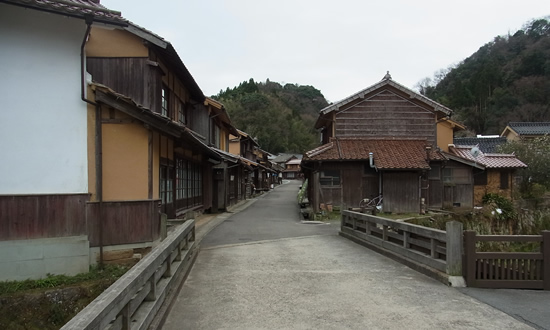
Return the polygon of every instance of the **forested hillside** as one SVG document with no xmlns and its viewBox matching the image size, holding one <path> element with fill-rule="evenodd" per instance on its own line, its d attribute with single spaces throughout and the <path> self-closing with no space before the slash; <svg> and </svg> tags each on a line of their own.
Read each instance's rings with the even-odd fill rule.
<svg viewBox="0 0 550 330">
<path fill-rule="evenodd" d="M 318 145 L 319 135 L 314 129 L 314 124 L 318 116 L 318 111 L 328 105 L 326 100 L 320 91 L 311 86 L 302 86 L 294 84 L 287 84 L 283 86 L 279 83 L 268 81 L 258 83 L 251 79 L 242 83 L 237 87 L 227 89 L 212 97 L 224 104 L 235 126 L 239 129 L 258 139 L 261 148 L 272 153 L 286 152 L 297 153 L 302 153 L 313 148 Z"/>
<path fill-rule="evenodd" d="M 500 134 L 508 121 L 550 121 L 550 18 L 531 21 L 513 35 L 500 36 L 483 46 L 475 53 L 456 66 L 439 72 L 435 75 L 434 80 L 426 79 L 419 83 L 418 87 L 421 93 L 455 110 L 453 118 L 462 122 L 472 131 L 478 134 Z"/>
</svg>

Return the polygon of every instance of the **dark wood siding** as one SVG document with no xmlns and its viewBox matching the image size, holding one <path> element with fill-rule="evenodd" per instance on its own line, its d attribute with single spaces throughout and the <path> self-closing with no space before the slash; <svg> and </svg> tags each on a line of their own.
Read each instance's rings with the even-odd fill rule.
<svg viewBox="0 0 550 330">
<path fill-rule="evenodd" d="M 195 132 L 199 134 L 204 138 L 203 142 L 209 145 L 210 141 L 210 118 L 207 109 L 202 104 L 198 104 L 193 107 L 190 113 L 190 122 L 188 126 Z"/>
<path fill-rule="evenodd" d="M 130 97 L 139 104 L 155 112 L 160 113 L 161 100 L 162 71 L 150 61 L 146 58 L 107 58 L 89 57 L 87 60 L 87 70 L 92 76 L 93 81 L 108 86 L 118 93 Z"/>
<path fill-rule="evenodd" d="M 435 144 L 436 134 L 436 122 L 434 113 L 388 90 L 384 90 L 369 98 L 357 101 L 344 108 L 344 110 L 336 114 L 335 131 L 336 137 L 350 137 L 354 136 L 371 137 L 388 137 L 393 138 L 397 137 L 427 139 L 430 143 Z"/>
<path fill-rule="evenodd" d="M 159 200 L 146 200 L 142 201 L 104 202 L 102 204 L 103 245 L 107 246 L 111 245 L 128 244 L 154 241 L 160 237 Z M 100 242 L 99 235 L 99 203 L 87 203 L 88 234 L 91 247 L 99 246 Z"/>
<path fill-rule="evenodd" d="M 88 194 L 77 194 L 75 195 L 40 195 L 18 196 L 0 196 L 0 240 L 17 240 L 86 235 L 86 227 L 85 206 L 89 198 Z"/>
<path fill-rule="evenodd" d="M 443 207 L 448 208 L 455 207 L 473 208 L 473 180 L 472 167 L 455 161 L 449 161 L 443 170 Z M 447 175 L 452 172 L 452 176 L 450 179 L 444 174 L 447 170 Z"/>
<path fill-rule="evenodd" d="M 416 172 L 385 172 L 383 175 L 383 194 L 384 198 L 383 203 L 383 212 L 400 213 L 418 213 L 420 209 L 419 182 L 419 177 L 420 173 Z"/>
<path fill-rule="evenodd" d="M 429 182 L 429 189 L 428 200 L 427 204 L 429 207 L 436 208 L 442 208 L 443 206 L 443 184 L 441 180 L 439 179 L 430 179 Z"/>
<path fill-rule="evenodd" d="M 369 162 L 328 162 L 319 167 L 320 172 L 327 170 L 338 170 L 340 174 L 340 186 L 331 186 L 321 185 L 317 182 L 311 186 L 310 196 L 314 197 L 309 201 L 314 203 L 317 208 L 321 203 L 326 204 L 331 204 L 336 206 L 340 206 L 345 209 L 353 207 L 358 207 L 360 202 L 364 198 L 372 198 L 378 196 L 378 173 L 373 169 L 369 168 L 365 174 L 365 164 Z M 317 201 L 313 200 L 318 197 Z"/>
</svg>

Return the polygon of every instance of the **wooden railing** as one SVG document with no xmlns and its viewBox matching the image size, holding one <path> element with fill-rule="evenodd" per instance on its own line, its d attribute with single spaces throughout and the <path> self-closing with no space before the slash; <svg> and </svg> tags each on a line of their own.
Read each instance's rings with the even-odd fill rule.
<svg viewBox="0 0 550 330">
<path fill-rule="evenodd" d="M 359 239 L 369 244 L 391 252 L 437 270 L 451 276 L 462 276 L 462 224 L 454 221 L 447 223 L 446 231 L 439 230 L 392 220 L 371 215 L 346 210 L 342 211 L 341 234 L 346 237 Z"/>
<path fill-rule="evenodd" d="M 550 231 L 543 231 L 541 235 L 478 235 L 473 231 L 465 231 L 466 280 L 469 287 L 495 288 L 538 289 L 550 290 Z M 534 242 L 540 246 L 533 252 L 477 252 L 476 247 L 479 242 Z"/>
<path fill-rule="evenodd" d="M 179 285 L 177 280 L 180 274 L 189 268 L 195 255 L 195 221 L 190 219 L 172 231 L 165 240 L 113 284 L 65 325 L 61 329 L 147 329 L 163 303 L 169 290 Z"/>
</svg>

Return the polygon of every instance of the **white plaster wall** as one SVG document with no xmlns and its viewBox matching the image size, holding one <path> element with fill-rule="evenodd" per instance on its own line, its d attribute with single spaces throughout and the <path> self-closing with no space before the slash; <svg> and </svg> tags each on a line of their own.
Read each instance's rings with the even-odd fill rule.
<svg viewBox="0 0 550 330">
<path fill-rule="evenodd" d="M 87 193 L 87 105 L 80 98 L 80 47 L 86 28 L 83 20 L 21 8 L 12 5 L 0 4 L 0 194 Z"/>
</svg>

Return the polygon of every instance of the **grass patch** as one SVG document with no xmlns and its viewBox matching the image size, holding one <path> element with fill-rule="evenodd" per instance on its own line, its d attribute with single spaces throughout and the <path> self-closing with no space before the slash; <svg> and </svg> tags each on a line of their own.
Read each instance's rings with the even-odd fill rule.
<svg viewBox="0 0 550 330">
<path fill-rule="evenodd" d="M 52 330 L 60 328 L 91 302 L 127 271 L 129 267 L 109 265 L 102 269 L 93 266 L 89 273 L 83 273 L 75 276 L 55 275 L 49 275 L 45 278 L 36 280 L 16 281 L 10 281 L 0 282 L 0 329 L 13 330 L 23 329 L 30 330 Z"/>
<path fill-rule="evenodd" d="M 13 293 L 37 289 L 49 289 L 62 286 L 67 286 L 88 281 L 108 279 L 113 279 L 115 280 L 122 276 L 129 268 L 116 265 L 106 265 L 103 269 L 93 266 L 88 273 L 82 273 L 74 276 L 60 275 L 54 275 L 48 274 L 44 279 L 17 281 L 8 281 L 0 282 L 0 296 Z"/>
</svg>

